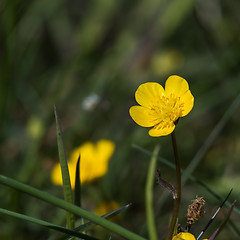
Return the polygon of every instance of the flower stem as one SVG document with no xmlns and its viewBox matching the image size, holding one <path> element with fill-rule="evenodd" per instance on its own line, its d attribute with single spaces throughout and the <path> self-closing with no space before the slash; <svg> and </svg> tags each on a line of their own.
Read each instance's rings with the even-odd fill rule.
<svg viewBox="0 0 240 240">
<path fill-rule="evenodd" d="M 171 240 L 173 236 L 174 230 L 177 220 L 180 206 L 181 198 L 181 171 L 179 158 L 178 153 L 176 139 L 175 132 L 174 130 L 171 134 L 172 143 L 174 154 L 175 163 L 176 171 L 176 188 L 177 196 L 174 200 L 174 206 L 173 213 L 169 229 L 167 237 L 167 240 Z"/>
</svg>

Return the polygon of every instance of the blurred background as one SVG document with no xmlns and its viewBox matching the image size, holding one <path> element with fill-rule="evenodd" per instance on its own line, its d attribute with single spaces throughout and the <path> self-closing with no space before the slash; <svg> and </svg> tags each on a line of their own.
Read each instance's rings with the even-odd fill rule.
<svg viewBox="0 0 240 240">
<path fill-rule="evenodd" d="M 132 203 L 131 207 L 115 219 L 117 223 L 147 238 L 146 218 L 144 193 L 149 156 L 132 146 L 135 144 L 151 152 L 158 143 L 161 147 L 160 155 L 173 163 L 173 156 L 170 136 L 157 138 L 149 137 L 146 129 L 135 124 L 128 114 L 129 107 L 136 104 L 134 94 L 139 85 L 148 81 L 154 81 L 163 84 L 169 75 L 176 74 L 185 78 L 189 83 L 191 91 L 195 98 L 194 110 L 179 122 L 176 133 L 182 168 L 187 167 L 234 100 L 240 92 L 240 1 L 162 0 L 135 0 L 131 1 L 95 0 L 54 0 L 50 1 L 44 0 L 2 0 L 0 5 L 0 158 L 1 164 L 0 173 L 33 186 L 59 197 L 64 198 L 61 187 L 53 185 L 50 178 L 52 166 L 58 161 L 55 121 L 52 105 L 56 104 L 63 127 L 66 152 L 68 157 L 72 150 L 87 141 L 95 142 L 103 138 L 113 141 L 117 147 L 109 163 L 109 170 L 104 177 L 83 186 L 83 208 L 93 211 L 100 201 L 114 201 L 120 206 Z M 233 188 L 229 201 L 239 200 L 240 162 L 240 108 L 236 107 L 225 120 L 224 126 L 200 160 L 193 175 L 205 183 L 217 193 L 224 196 Z M 1 185 L 0 198 L 0 207 L 25 214 L 65 226 L 65 212 L 41 201 Z M 42 228 L 36 225 L 0 215 L 0 239 L 55 239 L 60 234 Z M 192 227 L 192 233 L 198 235 L 219 205 L 219 201 L 198 184 L 189 180 L 183 187 L 183 197 L 180 213 L 179 222 L 185 227 L 187 207 L 196 196 L 203 196 L 206 201 L 205 216 Z M 156 183 L 154 187 L 154 203 L 159 240 L 166 235 L 173 202 L 171 195 L 166 195 L 166 191 Z M 158 162 L 163 178 L 175 185 L 175 175 L 174 170 Z M 224 207 L 204 237 L 209 237 L 224 219 L 228 209 Z M 232 227 L 228 224 L 217 239 L 239 239 Z M 95 229 L 93 235 L 102 239 L 109 235 L 106 231 Z M 240 227 L 239 214 L 235 212 L 230 217 L 239 230 Z M 113 235 L 113 240 L 122 238 Z"/>
</svg>

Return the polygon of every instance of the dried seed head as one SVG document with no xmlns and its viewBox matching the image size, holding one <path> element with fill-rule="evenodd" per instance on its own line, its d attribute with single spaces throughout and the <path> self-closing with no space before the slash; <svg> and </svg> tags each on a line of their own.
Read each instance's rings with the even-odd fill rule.
<svg viewBox="0 0 240 240">
<path fill-rule="evenodd" d="M 187 221 L 187 225 L 186 227 L 188 231 L 190 229 L 192 224 L 204 215 L 204 212 L 205 200 L 201 197 L 196 196 L 196 199 L 191 201 L 193 201 L 193 203 L 192 204 L 188 206 L 187 215 L 186 213 Z"/>
</svg>

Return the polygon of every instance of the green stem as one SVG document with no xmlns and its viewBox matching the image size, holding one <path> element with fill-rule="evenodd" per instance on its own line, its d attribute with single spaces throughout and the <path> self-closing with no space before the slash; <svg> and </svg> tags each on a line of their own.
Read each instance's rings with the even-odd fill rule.
<svg viewBox="0 0 240 240">
<path fill-rule="evenodd" d="M 175 226 L 177 221 L 180 206 L 181 198 L 181 171 L 179 158 L 178 153 L 176 140 L 175 131 L 173 131 L 171 135 L 172 143 L 174 154 L 175 163 L 176 171 L 176 181 L 177 181 L 176 185 L 176 189 L 177 195 L 176 199 L 174 199 L 174 206 L 172 218 L 169 229 L 167 237 L 167 240 L 171 240 L 173 235 Z"/>
<path fill-rule="evenodd" d="M 112 232 L 114 232 L 127 239 L 132 240 L 145 240 L 144 238 L 122 227 L 96 215 L 73 204 L 67 202 L 61 199 L 55 197 L 49 194 L 22 183 L 15 180 L 2 175 L 0 175 L 0 183 L 26 193 L 44 201 L 52 204 L 66 210 L 79 216 L 89 220 L 104 227 Z"/>
<path fill-rule="evenodd" d="M 153 155 L 151 158 L 148 171 L 146 186 L 145 191 L 146 206 L 147 216 L 147 223 L 149 235 L 149 239 L 152 240 L 157 240 L 157 233 L 154 218 L 154 213 L 152 204 L 153 200 L 153 187 L 155 176 L 156 165 L 158 152 L 159 152 L 159 145 L 157 145 L 154 150 Z"/>
</svg>

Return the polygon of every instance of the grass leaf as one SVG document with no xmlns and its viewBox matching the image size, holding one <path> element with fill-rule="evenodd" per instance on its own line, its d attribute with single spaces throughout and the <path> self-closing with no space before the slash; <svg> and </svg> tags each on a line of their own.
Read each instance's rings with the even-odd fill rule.
<svg viewBox="0 0 240 240">
<path fill-rule="evenodd" d="M 75 183 L 74 200 L 75 205 L 79 206 L 80 208 L 81 206 L 81 189 L 80 174 L 80 154 L 76 165 Z"/>
<path fill-rule="evenodd" d="M 66 210 L 77 215 L 95 223 L 111 231 L 116 233 L 125 238 L 131 240 L 142 240 L 146 239 L 118 225 L 96 215 L 75 205 L 58 198 L 47 193 L 15 180 L 2 175 L 0 175 L 0 183 L 6 185 L 15 189 L 26 193 L 44 201 Z"/>
<path fill-rule="evenodd" d="M 124 210 L 128 208 L 128 207 L 132 205 L 130 204 L 127 205 L 115 210 L 101 216 L 103 218 L 109 219 L 112 218 L 123 211 Z M 93 227 L 97 225 L 96 224 L 92 222 L 88 222 L 86 223 L 81 225 L 74 229 L 75 231 L 82 232 L 88 230 Z M 71 238 L 68 236 L 64 236 L 58 239 L 59 240 L 68 240 Z"/>
<path fill-rule="evenodd" d="M 156 174 L 156 168 L 157 156 L 159 152 L 159 145 L 157 145 L 154 150 L 149 165 L 149 167 L 147 175 L 147 180 L 145 188 L 145 195 L 146 205 L 147 219 L 147 223 L 149 235 L 149 239 L 153 240 L 157 240 L 157 234 L 155 222 L 154 218 L 153 201 L 153 186 Z"/>
<path fill-rule="evenodd" d="M 67 160 L 66 159 L 63 141 L 62 132 L 60 124 L 60 122 L 56 108 L 55 104 L 54 107 L 54 111 L 56 120 L 57 138 L 58 147 L 59 159 L 61 168 L 63 187 L 64 194 L 64 198 L 67 202 L 72 203 L 73 203 L 72 196 L 71 186 L 69 173 L 68 168 Z M 73 229 L 74 227 L 74 215 L 71 213 L 67 212 L 67 222 L 68 228 Z"/>
<path fill-rule="evenodd" d="M 67 234 L 71 236 L 74 236 L 82 239 L 91 240 L 98 240 L 98 239 L 76 231 L 65 228 L 61 226 L 50 223 L 49 222 L 38 219 L 28 216 L 11 211 L 4 209 L 0 208 L 0 213 L 17 218 L 23 220 L 31 222 L 53 230 Z"/>
</svg>

